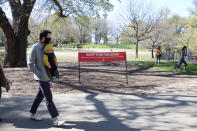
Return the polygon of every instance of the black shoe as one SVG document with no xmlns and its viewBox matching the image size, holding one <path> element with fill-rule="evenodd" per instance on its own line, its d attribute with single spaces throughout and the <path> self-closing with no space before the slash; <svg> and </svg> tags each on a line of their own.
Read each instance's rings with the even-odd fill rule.
<svg viewBox="0 0 197 131">
<path fill-rule="evenodd" d="M 2 119 L 0 117 L 0 122 L 2 122 Z"/>
</svg>

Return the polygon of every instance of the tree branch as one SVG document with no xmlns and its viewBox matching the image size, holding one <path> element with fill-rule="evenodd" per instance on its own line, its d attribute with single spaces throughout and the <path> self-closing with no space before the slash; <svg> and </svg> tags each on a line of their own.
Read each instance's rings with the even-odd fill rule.
<svg viewBox="0 0 197 131">
<path fill-rule="evenodd" d="M 9 22 L 9 21 L 6 16 L 4 12 L 0 6 L 0 26 L 2 29 L 7 38 L 10 37 L 14 38 L 15 37 L 14 34 L 13 30 Z"/>
<path fill-rule="evenodd" d="M 30 15 L 34 5 L 36 1 L 37 0 L 25 0 L 22 6 L 24 14 L 29 17 L 28 15 Z"/>
<path fill-rule="evenodd" d="M 54 3 L 58 8 L 59 13 L 57 14 L 61 17 L 67 17 L 71 14 L 73 13 L 71 12 L 66 15 L 64 15 L 63 11 L 64 13 L 64 10 L 60 4 L 57 0 L 52 0 Z"/>
<path fill-rule="evenodd" d="M 9 1 L 7 0 L 1 0 L 0 3 L 1 4 L 3 4 Z"/>
</svg>

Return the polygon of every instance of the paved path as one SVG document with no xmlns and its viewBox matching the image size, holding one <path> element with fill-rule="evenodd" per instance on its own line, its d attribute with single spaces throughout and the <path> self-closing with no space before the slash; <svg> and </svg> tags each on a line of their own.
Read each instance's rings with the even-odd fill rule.
<svg viewBox="0 0 197 131">
<path fill-rule="evenodd" d="M 29 115 L 28 111 L 30 107 L 34 97 L 32 96 L 25 96 L 21 95 L 13 96 L 8 95 L 4 96 L 0 103 L 0 117 L 3 118 L 4 122 L 0 124 L 0 131 L 32 131 L 34 130 L 43 131 L 47 130 L 52 131 L 62 131 L 60 130 L 69 131 L 151 131 L 197 131 L 197 96 L 191 96 L 183 95 L 185 96 L 173 95 L 147 96 L 143 95 L 124 95 L 102 94 L 97 95 L 95 94 L 62 94 L 58 95 L 54 95 L 54 100 L 58 108 L 60 113 L 60 117 L 69 121 L 63 127 L 59 128 L 52 127 L 52 122 L 51 120 L 44 102 L 43 102 L 37 112 L 45 119 L 41 122 L 30 121 L 28 117 Z"/>
</svg>

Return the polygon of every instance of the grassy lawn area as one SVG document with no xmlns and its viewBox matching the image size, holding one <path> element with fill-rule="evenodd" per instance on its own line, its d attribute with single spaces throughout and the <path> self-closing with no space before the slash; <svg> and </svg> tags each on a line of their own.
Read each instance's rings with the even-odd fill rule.
<svg viewBox="0 0 197 131">
<path fill-rule="evenodd" d="M 3 60 L 4 60 L 4 56 L 2 55 L 0 55 L 0 59 Z"/>
<path fill-rule="evenodd" d="M 5 50 L 5 47 L 0 47 L 0 50 Z"/>
<path fill-rule="evenodd" d="M 3 60 L 4 58 L 4 50 L 0 50 L 0 59 Z"/>
<path fill-rule="evenodd" d="M 103 49 L 109 49 L 113 48 L 126 49 L 134 49 L 135 51 L 136 47 L 136 46 L 132 44 L 90 44 L 92 43 L 88 44 L 79 44 L 81 45 L 77 44 L 73 43 L 74 44 L 66 44 L 65 47 L 68 48 L 77 48 L 78 46 L 79 50 L 81 48 L 88 49 L 88 48 Z M 56 48 L 55 46 L 55 50 L 58 51 L 64 51 L 68 49 L 62 48 Z M 147 50 L 147 49 L 140 47 L 139 46 L 139 51 L 142 51 Z M 0 50 L 5 50 L 5 47 L 0 47 Z M 27 52 L 29 49 L 31 48 L 27 48 Z"/>
<path fill-rule="evenodd" d="M 178 62 L 164 62 L 162 61 L 159 66 L 155 67 L 155 65 L 154 61 L 128 61 L 132 64 L 136 65 L 136 66 L 145 68 L 157 71 L 165 72 L 168 73 L 173 74 L 174 66 L 176 64 L 178 64 Z M 188 63 L 187 69 L 187 73 L 184 73 L 182 72 L 184 64 L 182 65 L 180 69 L 178 69 L 177 74 L 184 75 L 182 74 L 187 75 L 197 75 L 197 64 L 192 63 Z"/>
<path fill-rule="evenodd" d="M 127 54 L 127 61 L 153 61 L 156 59 L 152 58 L 151 59 L 151 54 L 150 53 L 146 54 L 143 54 L 139 53 L 138 55 L 138 59 L 136 59 L 136 55 L 134 54 Z"/>
<path fill-rule="evenodd" d="M 174 66 L 176 64 L 178 64 L 178 62 L 173 62 L 161 61 L 160 65 L 156 67 L 155 66 L 155 59 L 151 58 L 151 53 L 147 51 L 149 50 L 144 50 L 139 52 L 139 57 L 137 60 L 135 57 L 135 50 L 133 49 L 134 50 L 130 50 L 130 52 L 127 52 L 127 61 L 131 64 L 140 67 L 146 68 L 152 70 L 164 72 L 171 74 L 173 74 Z M 59 62 L 77 62 L 78 59 L 76 53 L 79 51 L 66 48 L 68 49 L 55 48 L 56 51 L 56 55 Z M 183 64 L 179 70 L 178 70 L 177 74 L 193 75 L 197 75 L 197 64 L 192 63 L 188 63 L 187 72 L 188 73 L 184 73 L 182 72 L 183 68 L 184 65 Z M 0 47 L 0 58 L 3 58 L 4 56 L 4 47 Z M 98 44 L 98 46 L 99 46 L 108 48 L 112 46 L 109 44 L 101 45 L 103 44 Z M 94 44 L 84 44 L 84 48 L 88 45 L 96 45 Z M 134 48 L 135 45 L 130 45 L 129 44 L 130 48 Z M 29 48 L 27 48 L 27 51 L 29 51 Z"/>
</svg>

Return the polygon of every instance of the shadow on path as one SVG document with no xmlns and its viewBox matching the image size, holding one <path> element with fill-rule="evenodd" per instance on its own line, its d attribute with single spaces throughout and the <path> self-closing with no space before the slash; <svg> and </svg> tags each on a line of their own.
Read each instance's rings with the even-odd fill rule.
<svg viewBox="0 0 197 131">
<path fill-rule="evenodd" d="M 197 127 L 194 121 L 196 120 L 197 115 L 195 110 L 197 107 L 197 96 L 166 95 L 157 96 L 147 95 L 134 95 L 130 96 L 120 95 L 106 95 L 88 94 L 84 96 L 76 96 L 76 99 L 73 95 L 59 96 L 54 96 L 63 101 L 58 101 L 57 106 L 63 112 L 59 112 L 66 116 L 70 112 L 70 119 L 65 126 L 61 127 L 63 129 L 79 129 L 87 131 L 130 131 L 151 130 L 158 130 L 162 129 L 171 130 L 197 130 Z M 0 131 L 6 131 L 9 129 L 15 131 L 27 130 L 32 129 L 32 130 L 41 129 L 55 130 L 55 128 L 52 128 L 52 122 L 45 105 L 41 105 L 39 109 L 39 113 L 44 117 L 44 121 L 38 122 L 33 121 L 29 120 L 28 111 L 33 100 L 31 96 L 25 96 L 20 95 L 16 96 L 11 96 L 0 101 L 0 115 L 3 119 L 3 123 L 0 123 Z M 93 110 L 89 110 L 84 106 L 89 106 L 94 107 Z M 67 97 L 66 103 L 64 103 L 62 98 L 64 98 Z M 75 116 L 75 120 L 72 120 L 72 114 L 76 115 Z M 120 114 L 112 114 L 114 111 Z M 73 111 L 73 109 L 77 109 L 77 112 Z M 136 125 L 136 121 L 140 123 Z M 74 121 L 78 119 L 81 121 Z M 82 102 L 79 102 L 81 98 Z M 122 123 L 127 123 L 127 125 Z M 187 120 L 187 122 L 183 121 Z M 65 108 L 70 107 L 72 108 Z"/>
<path fill-rule="evenodd" d="M 140 129 L 132 128 L 131 128 L 126 125 L 122 124 L 122 121 L 117 118 L 109 113 L 108 109 L 105 106 L 103 102 L 95 98 L 98 95 L 94 94 L 91 94 L 86 97 L 87 100 L 92 102 L 95 107 L 96 107 L 96 111 L 106 119 L 106 121 L 90 122 L 82 122 L 72 121 L 68 121 L 69 124 L 73 124 L 75 125 L 69 127 L 80 129 L 87 131 L 140 131 Z"/>
</svg>

